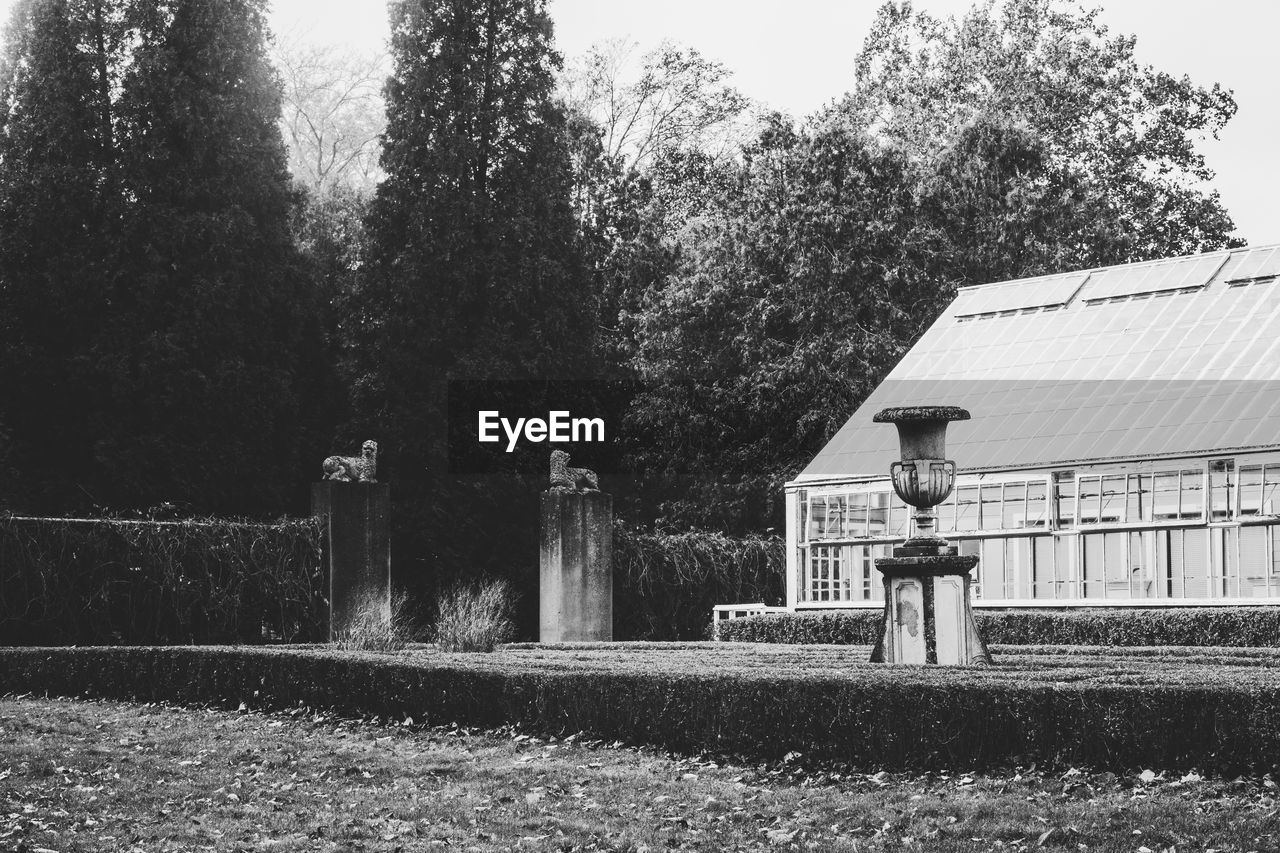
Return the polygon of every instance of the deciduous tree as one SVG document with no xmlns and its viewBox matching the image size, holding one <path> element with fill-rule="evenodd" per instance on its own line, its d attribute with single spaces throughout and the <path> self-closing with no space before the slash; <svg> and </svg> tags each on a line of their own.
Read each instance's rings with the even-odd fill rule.
<svg viewBox="0 0 1280 853">
<path fill-rule="evenodd" d="M 1237 109 L 1230 92 L 1217 84 L 1205 86 L 1137 62 L 1134 35 L 1113 35 L 1099 19 L 1101 12 L 1060 0 L 981 0 L 961 17 L 941 21 L 903 1 L 883 4 L 857 60 L 853 89 L 827 113 L 826 120 L 851 123 L 904 150 L 915 163 L 931 168 L 946 151 L 954 152 L 957 133 L 977 122 L 1018 127 L 1040 147 L 1047 168 L 1067 177 L 1087 193 L 1105 201 L 1122 250 L 1113 260 L 1137 260 L 1186 254 L 1227 246 L 1234 226 L 1209 183 L 1213 175 L 1197 145 L 1217 135 Z M 1088 254 L 1063 262 L 1078 266 L 1090 263 Z"/>
</svg>

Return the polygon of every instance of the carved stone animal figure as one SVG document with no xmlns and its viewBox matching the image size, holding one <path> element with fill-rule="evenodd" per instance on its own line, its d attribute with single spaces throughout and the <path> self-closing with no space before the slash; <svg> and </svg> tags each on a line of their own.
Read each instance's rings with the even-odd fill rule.
<svg viewBox="0 0 1280 853">
<path fill-rule="evenodd" d="M 324 479 L 348 482 L 363 482 L 372 483 L 376 482 L 377 442 L 370 440 L 363 442 L 361 457 L 330 456 L 323 461 Z"/>
<path fill-rule="evenodd" d="M 550 457 L 550 486 L 552 490 L 573 491 L 599 491 L 597 474 L 589 469 L 568 467 L 569 454 L 562 450 L 552 450 Z"/>
</svg>

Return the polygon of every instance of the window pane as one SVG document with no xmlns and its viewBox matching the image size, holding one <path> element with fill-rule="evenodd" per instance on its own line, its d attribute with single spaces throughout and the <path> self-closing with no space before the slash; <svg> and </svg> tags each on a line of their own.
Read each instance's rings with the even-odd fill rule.
<svg viewBox="0 0 1280 853">
<path fill-rule="evenodd" d="M 1182 595 L 1188 598 L 1205 598 L 1209 596 L 1209 564 L 1208 529 L 1201 528 L 1178 531 L 1182 535 L 1175 538 L 1179 544 L 1173 557 L 1177 562 L 1175 568 L 1175 576 L 1182 578 Z"/>
<path fill-rule="evenodd" d="M 1024 600 L 1032 598 L 1033 547 L 1033 537 L 1010 537 L 1006 544 L 1006 555 L 1008 588 L 1009 598 Z"/>
<path fill-rule="evenodd" d="M 1018 529 L 1025 526 L 1027 511 L 1026 505 L 1027 485 L 1023 483 L 1006 483 L 1003 489 L 1003 506 L 1001 524 L 1002 529 Z"/>
<path fill-rule="evenodd" d="M 1209 469 L 1211 498 L 1212 520 L 1224 520 L 1230 517 L 1230 498 L 1234 475 L 1234 460 L 1215 460 L 1210 462 Z"/>
<path fill-rule="evenodd" d="M 1005 599 L 1010 597 L 1007 583 L 1008 575 L 1004 552 L 1005 540 L 1001 538 L 982 539 L 980 563 L 978 569 L 984 599 Z"/>
<path fill-rule="evenodd" d="M 1055 498 L 1057 523 L 1059 528 L 1070 528 L 1075 526 L 1075 480 L 1073 472 L 1060 472 L 1054 474 Z"/>
<path fill-rule="evenodd" d="M 905 537 L 908 533 L 910 514 L 914 509 L 907 506 L 895 493 L 891 491 L 889 497 L 891 509 L 890 524 L 887 534 L 892 536 Z M 939 508 L 940 514 L 943 509 Z"/>
<path fill-rule="evenodd" d="M 1161 472 L 1154 476 L 1153 515 L 1153 520 L 1176 520 L 1179 516 L 1179 476 L 1177 472 Z"/>
<path fill-rule="evenodd" d="M 1280 510 L 1280 465 L 1266 465 L 1264 471 L 1262 504 L 1261 513 L 1269 515 L 1277 514 Z"/>
<path fill-rule="evenodd" d="M 1125 508 L 1126 482 L 1126 477 L 1122 475 L 1103 477 L 1102 482 L 1102 497 L 1099 521 L 1111 523 L 1125 521 L 1124 512 Z"/>
<path fill-rule="evenodd" d="M 1098 523 L 1099 515 L 1099 505 L 1101 486 L 1099 477 L 1080 477 L 1079 482 L 1079 523 L 1084 524 Z"/>
<path fill-rule="evenodd" d="M 1083 582 L 1084 594 L 1086 598 L 1104 598 L 1104 570 L 1105 566 L 1103 544 L 1104 534 L 1093 533 L 1083 535 L 1081 575 Z"/>
<path fill-rule="evenodd" d="M 1129 474 L 1127 482 L 1126 520 L 1130 522 L 1152 520 L 1152 499 L 1153 479 L 1151 474 Z"/>
<path fill-rule="evenodd" d="M 851 553 L 853 568 L 859 579 L 859 595 L 862 600 L 869 600 L 873 593 L 878 573 L 874 568 L 872 546 L 852 546 Z"/>
<path fill-rule="evenodd" d="M 979 567 L 981 563 L 981 551 L 982 539 L 967 539 L 956 542 L 960 554 L 966 556 L 979 556 Z M 981 582 L 981 569 L 976 567 L 971 574 L 971 597 L 978 600 L 983 597 Z"/>
<path fill-rule="evenodd" d="M 956 490 L 957 498 L 957 515 L 955 527 L 955 531 L 973 531 L 978 529 L 978 486 L 965 486 Z"/>
<path fill-rule="evenodd" d="M 1037 599 L 1053 599 L 1058 597 L 1055 571 L 1054 548 L 1054 537 L 1049 535 L 1034 536 L 1033 597 Z"/>
<path fill-rule="evenodd" d="M 1054 583 L 1057 591 L 1055 597 L 1059 599 L 1079 598 L 1078 577 L 1078 558 L 1079 536 L 1054 536 Z"/>
<path fill-rule="evenodd" d="M 953 489 L 951 493 L 943 503 L 937 507 L 937 518 L 936 523 L 938 531 L 952 531 L 956 529 L 956 512 L 957 490 Z"/>
<path fill-rule="evenodd" d="M 1268 597 L 1268 586 L 1270 549 L 1268 541 L 1268 528 L 1263 526 L 1240 527 L 1239 534 L 1240 564 L 1239 597 L 1251 598 Z M 1243 482 L 1244 468 L 1241 472 Z"/>
<path fill-rule="evenodd" d="M 868 497 L 866 493 L 847 495 L 848 505 L 846 522 L 843 528 L 843 535 L 850 538 L 865 537 L 867 529 Z"/>
<path fill-rule="evenodd" d="M 1148 557 L 1154 558 L 1154 531 L 1135 531 L 1127 534 L 1128 546 L 1130 597 L 1137 598 L 1156 597 L 1155 570 Z"/>
<path fill-rule="evenodd" d="M 822 537 L 825 526 L 826 512 L 826 501 L 825 496 L 812 496 L 809 501 L 808 522 L 809 522 L 808 539 L 818 539 Z"/>
<path fill-rule="evenodd" d="M 889 492 L 877 492 L 869 495 L 868 512 L 868 535 L 874 537 L 884 536 L 888 530 L 889 522 Z"/>
<path fill-rule="evenodd" d="M 1267 465 L 1266 469 L 1262 471 L 1262 509 L 1263 515 L 1276 515 L 1280 510 L 1280 465 Z"/>
<path fill-rule="evenodd" d="M 1001 505 L 1002 487 L 998 484 L 989 484 L 981 486 L 981 516 L 979 522 L 979 529 L 986 530 L 999 530 L 1001 525 Z"/>
<path fill-rule="evenodd" d="M 1203 471 L 1196 469 L 1185 469 L 1181 473 L 1180 519 L 1196 519 L 1203 518 L 1204 514 Z"/>
<path fill-rule="evenodd" d="M 846 600 L 849 596 L 849 583 L 847 575 L 842 571 L 842 546 L 811 546 L 810 551 L 810 600 L 820 601 Z"/>
<path fill-rule="evenodd" d="M 1238 515 L 1256 515 L 1260 512 L 1262 500 L 1262 466 L 1244 466 L 1239 469 L 1239 492 Z"/>
<path fill-rule="evenodd" d="M 1104 533 L 1103 552 L 1106 581 L 1105 597 L 1109 599 L 1131 597 L 1129 570 L 1127 559 L 1128 533 Z"/>
<path fill-rule="evenodd" d="M 1026 511 L 1023 523 L 1023 527 L 1047 527 L 1047 505 L 1046 496 L 1047 488 L 1045 482 L 1032 482 L 1027 484 L 1027 496 Z"/>
</svg>

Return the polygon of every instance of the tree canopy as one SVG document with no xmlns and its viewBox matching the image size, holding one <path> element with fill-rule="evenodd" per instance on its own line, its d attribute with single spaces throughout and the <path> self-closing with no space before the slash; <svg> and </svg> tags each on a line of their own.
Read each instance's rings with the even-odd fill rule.
<svg viewBox="0 0 1280 853">
<path fill-rule="evenodd" d="M 9 116 L 0 139 L 1 289 L 19 353 L 5 364 L 18 395 L 3 395 L 17 464 L 32 477 L 27 494 L 33 506 L 147 506 L 170 500 L 208 511 L 259 512 L 283 508 L 308 439 L 300 424 L 298 384 L 315 330 L 314 304 L 288 229 L 292 197 L 279 128 L 279 89 L 266 55 L 266 33 L 262 0 L 198 0 L 166 2 L 111 0 L 27 0 L 14 14 L 4 81 Z"/>
</svg>

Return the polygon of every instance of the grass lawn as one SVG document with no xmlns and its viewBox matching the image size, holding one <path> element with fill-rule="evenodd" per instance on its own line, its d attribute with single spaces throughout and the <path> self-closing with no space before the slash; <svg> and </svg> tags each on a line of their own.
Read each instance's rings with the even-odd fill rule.
<svg viewBox="0 0 1280 853">
<path fill-rule="evenodd" d="M 0 851 L 180 850 L 629 850 L 974 850 L 1258 851 L 1280 849 L 1275 783 L 1268 778 L 1200 779 L 1181 768 L 1149 768 L 1156 773 L 1121 775 L 1016 768 L 988 775 L 863 773 L 843 768 L 803 768 L 803 755 L 776 766 L 741 766 L 571 738 L 537 739 L 509 731 L 485 732 L 356 721 L 303 710 L 274 714 L 11 697 L 0 700 Z"/>
</svg>

